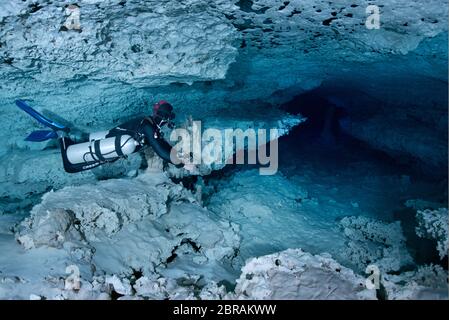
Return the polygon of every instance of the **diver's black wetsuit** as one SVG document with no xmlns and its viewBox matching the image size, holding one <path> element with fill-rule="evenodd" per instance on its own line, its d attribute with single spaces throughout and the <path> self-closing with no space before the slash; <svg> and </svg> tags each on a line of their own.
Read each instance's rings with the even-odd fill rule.
<svg viewBox="0 0 449 320">
<path fill-rule="evenodd" d="M 170 158 L 172 147 L 167 141 L 162 138 L 162 134 L 152 117 L 144 117 L 142 118 L 137 118 L 126 122 L 110 130 L 105 138 L 115 137 L 119 137 L 123 135 L 128 135 L 135 139 L 138 143 L 134 152 L 137 152 L 148 145 L 152 147 L 155 152 L 164 160 L 168 162 L 173 163 Z M 92 169 L 106 163 L 115 161 L 124 156 L 118 152 L 119 157 L 112 159 L 104 159 L 101 155 L 96 154 L 100 161 L 77 164 L 70 163 L 67 157 L 67 150 L 69 146 L 76 144 L 73 140 L 67 137 L 60 138 L 60 144 L 63 162 L 65 171 L 69 173 L 74 173 Z M 182 167 L 183 165 L 180 160 L 177 165 L 177 167 Z M 120 139 L 115 140 L 120 142 Z"/>
</svg>

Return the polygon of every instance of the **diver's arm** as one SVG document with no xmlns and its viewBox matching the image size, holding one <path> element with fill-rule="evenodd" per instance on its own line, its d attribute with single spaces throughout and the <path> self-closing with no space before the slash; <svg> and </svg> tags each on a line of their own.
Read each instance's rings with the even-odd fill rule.
<svg viewBox="0 0 449 320">
<path fill-rule="evenodd" d="M 155 130 L 152 125 L 146 122 L 142 128 L 142 130 L 149 144 L 158 155 L 160 157 L 164 160 L 171 163 L 179 168 L 183 167 L 184 165 L 179 158 L 177 158 L 176 152 L 170 144 L 162 138 L 155 134 Z M 173 155 L 175 158 L 173 162 L 171 158 L 171 153 L 173 149 Z M 179 164 L 175 164 L 174 161 L 178 163 Z"/>
</svg>

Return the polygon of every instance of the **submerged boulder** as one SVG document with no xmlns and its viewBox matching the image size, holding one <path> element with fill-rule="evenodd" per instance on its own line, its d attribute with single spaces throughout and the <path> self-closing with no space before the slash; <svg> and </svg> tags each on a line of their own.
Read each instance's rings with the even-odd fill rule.
<svg viewBox="0 0 449 320">
<path fill-rule="evenodd" d="M 357 299 L 355 300 L 376 299 L 376 291 L 367 289 L 364 278 L 355 274 L 352 270 L 342 266 L 328 255 L 313 255 L 298 249 L 289 249 L 284 251 L 261 257 L 250 259 L 242 269 L 242 273 L 237 283 L 235 294 L 230 296 L 239 299 L 309 299 L 330 300 Z"/>
</svg>

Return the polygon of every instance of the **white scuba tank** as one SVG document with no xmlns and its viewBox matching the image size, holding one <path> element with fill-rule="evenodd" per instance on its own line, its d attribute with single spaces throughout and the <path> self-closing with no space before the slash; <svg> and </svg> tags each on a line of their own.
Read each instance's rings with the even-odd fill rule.
<svg viewBox="0 0 449 320">
<path fill-rule="evenodd" d="M 101 132 L 90 134 L 90 141 L 88 142 L 72 145 L 67 148 L 67 158 L 70 163 L 75 164 L 95 162 L 115 159 L 124 155 L 128 155 L 134 152 L 139 144 L 136 140 L 129 135 L 122 135 L 114 137 L 106 138 L 108 131 Z"/>
<path fill-rule="evenodd" d="M 89 141 L 96 140 L 98 140 L 105 139 L 107 134 L 109 134 L 109 131 L 99 131 L 101 132 L 97 132 L 91 133 L 89 135 Z"/>
</svg>

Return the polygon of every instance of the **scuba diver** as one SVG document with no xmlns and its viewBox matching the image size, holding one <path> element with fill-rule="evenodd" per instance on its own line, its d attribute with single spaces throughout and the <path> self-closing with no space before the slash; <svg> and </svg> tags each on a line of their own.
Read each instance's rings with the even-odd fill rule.
<svg viewBox="0 0 449 320">
<path fill-rule="evenodd" d="M 179 168 L 183 167 L 190 171 L 194 169 L 192 164 L 184 163 L 178 157 L 176 150 L 163 138 L 162 127 L 166 125 L 170 128 L 174 128 L 173 120 L 175 116 L 172 105 L 163 99 L 153 106 L 153 116 L 142 117 L 130 120 L 108 131 L 92 133 L 85 137 L 83 142 L 76 142 L 68 136 L 71 129 L 47 118 L 21 100 L 17 100 L 16 105 L 50 130 L 40 130 L 32 132 L 25 140 L 35 142 L 40 142 L 52 139 L 59 139 L 64 169 L 69 173 L 74 173 L 92 169 L 104 164 L 116 161 L 149 146 L 164 160 L 173 164 Z"/>
</svg>

